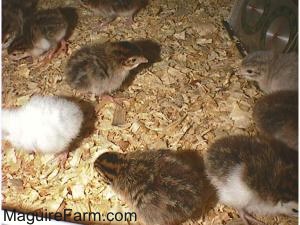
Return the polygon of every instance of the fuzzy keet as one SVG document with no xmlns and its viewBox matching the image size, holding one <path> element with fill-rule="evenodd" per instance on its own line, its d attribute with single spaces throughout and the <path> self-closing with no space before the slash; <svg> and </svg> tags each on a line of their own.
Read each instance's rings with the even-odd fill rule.
<svg viewBox="0 0 300 225">
<path fill-rule="evenodd" d="M 61 50 L 66 48 L 65 38 L 69 32 L 70 25 L 66 13 L 67 10 L 73 8 L 55 8 L 51 9 L 41 10 L 36 12 L 28 19 L 24 25 L 22 34 L 18 35 L 8 48 L 8 54 L 10 54 L 12 59 L 17 60 L 27 57 L 31 57 L 35 58 L 40 56 L 47 52 L 48 52 L 50 59 L 53 55 Z M 77 15 L 75 9 L 73 9 L 74 19 Z"/>
<path fill-rule="evenodd" d="M 2 1 L 2 48 L 6 48 L 10 46 L 10 45 L 17 36 L 22 34 L 23 32 L 24 21 L 28 18 L 29 18 L 31 14 L 33 14 L 36 9 L 37 1 L 38 0 L 28 0 L 24 1 L 20 0 L 11 0 L 7 1 Z"/>
<path fill-rule="evenodd" d="M 2 128 L 3 138 L 11 142 L 14 146 L 30 152 L 36 151 L 43 153 L 58 153 L 66 150 L 71 141 L 76 138 L 79 133 L 83 119 L 83 115 L 79 107 L 75 104 L 62 98 L 46 96 L 33 96 L 27 104 L 21 107 L 13 109 L 2 109 Z"/>
<path fill-rule="evenodd" d="M 246 224 L 258 221 L 249 213 L 266 214 L 283 214 L 291 216 L 298 216 L 298 152 L 293 150 L 278 142 L 261 142 L 253 138 L 245 136 L 229 136 L 218 140 L 209 147 L 205 162 L 208 176 L 217 190 L 220 201 L 223 203 L 236 208 L 239 212 L 241 217 Z"/>
<path fill-rule="evenodd" d="M 105 93 L 109 93 L 119 88 L 131 70 L 143 63 L 147 63 L 148 61 L 143 55 L 141 50 L 134 44 L 126 41 L 120 42 L 109 42 L 101 44 L 96 44 L 84 47 L 75 52 L 70 58 L 66 66 L 65 73 L 66 79 L 70 86 L 83 92 L 90 92 L 100 96 Z"/>
<path fill-rule="evenodd" d="M 155 151 L 137 151 L 124 154 L 113 152 L 106 152 L 99 156 L 95 162 L 95 169 L 99 172 L 106 182 L 110 184 L 113 190 L 128 203 L 132 206 L 137 213 L 139 220 L 148 225 L 180 224 L 193 216 L 193 215 L 211 196 L 204 191 L 211 188 L 207 182 L 205 174 L 194 169 L 185 158 L 184 153 L 181 154 L 167 150 L 159 150 Z"/>
</svg>

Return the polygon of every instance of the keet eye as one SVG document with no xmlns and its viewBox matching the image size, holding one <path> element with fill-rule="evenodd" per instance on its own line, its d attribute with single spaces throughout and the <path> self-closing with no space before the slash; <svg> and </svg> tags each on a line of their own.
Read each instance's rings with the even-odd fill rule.
<svg viewBox="0 0 300 225">
<path fill-rule="evenodd" d="M 246 70 L 248 71 L 246 72 L 251 74 L 253 71 L 251 70 Z"/>
<path fill-rule="evenodd" d="M 298 210 L 293 208 L 292 211 L 296 213 L 298 213 Z"/>
</svg>

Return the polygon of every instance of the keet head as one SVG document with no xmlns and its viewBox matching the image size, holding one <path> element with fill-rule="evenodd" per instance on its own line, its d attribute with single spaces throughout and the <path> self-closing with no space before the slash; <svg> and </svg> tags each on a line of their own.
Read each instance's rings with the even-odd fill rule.
<svg viewBox="0 0 300 225">
<path fill-rule="evenodd" d="M 284 214 L 289 216 L 298 217 L 298 203 L 294 201 L 290 201 L 288 202 L 282 202 L 280 203 L 281 207 L 281 211 L 280 213 Z"/>
<path fill-rule="evenodd" d="M 249 80 L 257 80 L 261 75 L 259 68 L 258 68 L 255 66 L 247 65 L 243 65 L 241 68 L 240 74 L 244 77 Z"/>
<path fill-rule="evenodd" d="M 101 154 L 96 160 L 94 164 L 95 170 L 99 173 L 106 183 L 111 184 L 117 176 L 118 176 L 123 163 L 125 162 L 125 155 L 117 152 L 106 152 L 102 154 Z"/>
<path fill-rule="evenodd" d="M 7 48 L 17 36 L 19 32 L 20 33 L 21 33 L 23 28 L 22 26 L 23 20 L 23 15 L 21 11 L 21 10 L 16 9 L 15 13 L 6 15 L 5 13 L 4 13 L 2 21 L 2 41 L 3 47 Z"/>
<path fill-rule="evenodd" d="M 110 44 L 110 48 L 111 53 L 119 64 L 121 65 L 123 69 L 128 71 L 133 69 L 143 63 L 147 63 L 148 59 L 144 56 L 141 49 L 135 44 L 131 42 L 125 41 L 118 41 L 120 42 L 115 42 Z"/>
<path fill-rule="evenodd" d="M 26 58 L 30 56 L 30 53 L 26 51 L 18 50 L 14 51 L 13 53 L 11 53 L 9 57 L 11 57 L 9 58 L 15 61 L 20 60 Z"/>
<path fill-rule="evenodd" d="M 147 61 L 149 60 L 142 56 L 133 56 L 129 58 L 123 62 L 123 67 L 127 69 L 125 70 L 131 70 L 135 68 L 141 64 L 149 62 Z"/>
<path fill-rule="evenodd" d="M 259 51 L 251 53 L 244 58 L 241 64 L 241 72 L 240 70 L 241 75 L 250 80 L 258 80 L 267 75 L 270 64 L 274 57 L 274 53 L 273 52 L 265 51 Z"/>
<path fill-rule="evenodd" d="M 17 36 L 9 46 L 7 50 L 8 54 L 9 54 L 11 59 L 16 60 L 18 60 L 30 56 L 29 52 L 28 51 L 28 45 L 25 39 L 21 36 L 18 37 Z"/>
<path fill-rule="evenodd" d="M 12 42 L 15 37 L 16 34 L 14 33 L 4 33 L 3 31 L 2 38 L 2 47 L 4 48 L 8 48 L 8 47 Z"/>
</svg>

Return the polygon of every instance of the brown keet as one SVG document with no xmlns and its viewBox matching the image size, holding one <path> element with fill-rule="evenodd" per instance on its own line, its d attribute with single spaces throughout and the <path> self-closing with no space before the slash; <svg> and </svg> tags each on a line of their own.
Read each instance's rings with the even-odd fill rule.
<svg viewBox="0 0 300 225">
<path fill-rule="evenodd" d="M 80 2 L 84 7 L 89 9 L 94 12 L 94 14 L 98 15 L 104 18 L 104 20 L 101 24 L 100 26 L 102 27 L 107 25 L 118 17 L 127 17 L 128 19 L 128 23 L 133 23 L 133 19 L 135 15 L 139 10 L 147 5 L 147 0 L 80 0 Z"/>
<path fill-rule="evenodd" d="M 255 104 L 253 111 L 253 117 L 257 127 L 262 135 L 270 139 L 276 139 L 284 143 L 293 149 L 298 150 L 298 91 L 279 91 L 273 93 L 269 95 L 264 96 L 258 100 Z"/>
<path fill-rule="evenodd" d="M 246 225 L 255 224 L 265 224 L 252 217 L 251 212 L 262 215 L 275 214 L 284 214 L 290 216 L 298 216 L 298 152 L 291 149 L 279 142 L 274 141 L 270 142 L 262 142 L 252 137 L 242 136 L 229 136 L 218 140 L 209 147 L 205 160 L 205 163 L 208 176 L 217 190 L 220 201 L 225 204 L 236 208 L 239 212 L 240 216 Z"/>
<path fill-rule="evenodd" d="M 127 41 L 121 41 L 119 42 L 108 42 L 100 44 L 96 44 L 84 47 L 73 53 L 67 63 L 65 71 L 66 79 L 70 86 L 83 92 L 90 92 L 100 96 L 105 93 L 109 93 L 119 88 L 131 70 L 143 63 L 147 63 L 148 61 L 143 55 L 143 54 L 139 47 L 132 43 Z"/>
<path fill-rule="evenodd" d="M 17 35 L 22 34 L 24 21 L 34 12 L 36 8 L 37 0 L 28 0 L 24 1 L 20 0 L 4 0 L 6 1 L 2 1 L 2 48 L 5 49 L 9 46 L 16 37 Z"/>
<path fill-rule="evenodd" d="M 269 93 L 280 90 L 298 90 L 298 56 L 296 52 L 286 53 L 277 53 L 270 51 L 256 51 L 248 55 L 243 59 L 241 67 L 241 75 L 247 79 L 250 80 L 256 81 L 260 89 L 266 93 Z"/>
<path fill-rule="evenodd" d="M 200 172 L 192 167 L 185 158 L 184 153 L 180 154 L 169 150 L 157 150 L 155 151 L 138 151 L 125 154 L 114 152 L 108 152 L 104 153 L 97 158 L 95 162 L 95 168 L 106 182 L 111 185 L 112 189 L 136 211 L 138 220 L 144 224 L 151 225 L 171 225 L 180 224 L 193 216 L 193 215 L 210 197 L 206 190 L 211 188 L 205 175 L 204 170 Z"/>
<path fill-rule="evenodd" d="M 24 25 L 23 33 L 16 38 L 8 48 L 8 52 L 11 56 L 12 59 L 18 60 L 23 58 L 30 57 L 36 58 L 48 52 L 47 58 L 50 59 L 57 53 L 62 50 L 67 50 L 65 38 L 68 32 L 69 25 L 67 17 L 64 13 L 71 8 L 55 8 L 51 9 L 41 10 L 32 15 L 30 19 L 28 19 Z M 75 9 L 73 9 L 73 13 L 76 14 Z"/>
</svg>

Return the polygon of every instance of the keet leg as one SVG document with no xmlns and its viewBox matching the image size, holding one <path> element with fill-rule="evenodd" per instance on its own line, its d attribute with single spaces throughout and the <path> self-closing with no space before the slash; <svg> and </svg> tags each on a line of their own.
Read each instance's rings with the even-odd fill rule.
<svg viewBox="0 0 300 225">
<path fill-rule="evenodd" d="M 59 44 L 58 43 L 57 47 L 52 49 L 47 53 L 46 54 L 41 61 L 42 62 L 44 63 L 42 64 L 48 63 L 50 61 L 57 55 L 62 51 L 66 54 L 67 54 L 68 48 L 68 44 L 64 39 L 62 40 L 61 40 Z"/>
<path fill-rule="evenodd" d="M 114 97 L 107 94 L 106 94 L 104 95 L 103 95 L 100 97 L 101 101 L 111 102 L 119 105 L 123 105 L 123 101 L 127 99 L 126 98 L 118 97 Z"/>
<path fill-rule="evenodd" d="M 45 64 L 49 63 L 54 56 L 56 51 L 56 49 L 52 49 L 50 50 L 40 58 L 39 62 L 44 65 Z"/>
<path fill-rule="evenodd" d="M 63 38 L 59 43 L 56 48 L 53 49 L 48 56 L 49 59 L 51 60 L 54 56 L 59 54 L 62 50 L 66 55 L 67 53 L 68 48 L 68 44 Z"/>
<path fill-rule="evenodd" d="M 128 26 L 131 26 L 135 21 L 134 22 L 134 18 L 137 13 L 137 11 L 134 11 L 128 18 L 126 22 L 127 27 Z"/>
<path fill-rule="evenodd" d="M 104 21 L 100 23 L 100 26 L 99 24 L 98 29 L 102 29 L 108 25 L 112 22 L 118 17 L 115 16 L 111 16 L 109 17 L 104 19 Z"/>
<path fill-rule="evenodd" d="M 260 221 L 253 217 L 253 216 L 243 209 L 239 209 L 241 210 L 238 210 L 240 217 L 243 221 L 245 225 L 266 225 L 266 224 Z"/>
<path fill-rule="evenodd" d="M 63 39 L 64 40 L 61 40 L 59 48 L 57 49 L 55 54 L 57 54 L 61 52 L 62 51 L 66 54 L 68 54 L 68 42 Z"/>
<path fill-rule="evenodd" d="M 57 157 L 57 158 L 59 161 L 60 168 L 65 168 L 65 165 L 69 155 L 69 152 L 68 151 L 64 151 L 64 152 L 58 154 Z"/>
<path fill-rule="evenodd" d="M 126 22 L 126 25 L 129 26 L 133 25 L 134 21 L 134 16 L 132 15 L 129 17 L 128 18 Z"/>
</svg>

